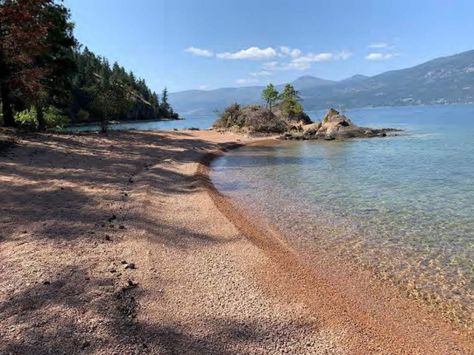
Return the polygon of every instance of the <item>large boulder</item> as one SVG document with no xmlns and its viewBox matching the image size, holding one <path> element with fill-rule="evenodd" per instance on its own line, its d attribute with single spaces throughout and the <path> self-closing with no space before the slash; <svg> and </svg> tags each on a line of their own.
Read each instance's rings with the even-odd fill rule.
<svg viewBox="0 0 474 355">
<path fill-rule="evenodd" d="M 341 114 L 336 110 L 332 108 L 327 112 L 322 121 L 321 127 L 319 129 L 317 133 L 318 136 L 325 139 L 336 139 L 339 135 L 343 135 L 348 131 L 352 131 L 356 127 L 349 118 Z"/>
<path fill-rule="evenodd" d="M 328 140 L 354 138 L 373 137 L 382 137 L 387 135 L 387 132 L 398 131 L 393 129 L 374 129 L 357 126 L 347 117 L 331 107 L 322 119 L 321 123 L 316 123 L 303 126 L 303 133 L 297 136 L 293 135 L 286 135 L 285 139 L 323 139 Z"/>
</svg>

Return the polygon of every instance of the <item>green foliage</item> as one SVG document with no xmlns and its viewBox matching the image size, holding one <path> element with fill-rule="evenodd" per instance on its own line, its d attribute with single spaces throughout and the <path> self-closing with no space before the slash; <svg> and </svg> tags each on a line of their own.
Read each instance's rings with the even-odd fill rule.
<svg viewBox="0 0 474 355">
<path fill-rule="evenodd" d="M 80 110 L 77 113 L 77 118 L 79 122 L 87 122 L 89 121 L 90 113 L 87 111 L 82 109 L 78 109 Z"/>
<path fill-rule="evenodd" d="M 303 107 L 299 101 L 300 99 L 298 93 L 292 85 L 286 84 L 280 98 L 281 102 L 280 107 L 283 112 L 289 119 L 293 119 L 297 116 L 303 112 Z"/>
<path fill-rule="evenodd" d="M 159 106 L 159 110 L 161 117 L 171 119 L 180 117 L 175 113 L 174 113 L 173 109 L 170 105 L 168 101 L 168 92 L 167 88 L 165 88 L 162 93 L 161 99 L 161 103 Z"/>
<path fill-rule="evenodd" d="M 240 104 L 235 103 L 230 106 L 226 108 L 218 120 L 212 125 L 216 128 L 230 128 L 235 127 L 242 128 L 245 121 L 244 117 L 241 115 Z"/>
<path fill-rule="evenodd" d="M 76 69 L 76 65 L 74 59 L 74 52 L 78 44 L 73 34 L 74 25 L 70 19 L 70 12 L 62 3 L 54 3 L 47 7 L 43 13 L 44 20 L 50 24 L 50 28 L 45 39 L 46 50 L 37 57 L 36 62 L 39 67 L 43 69 L 46 74 L 42 84 L 44 91 L 41 104 L 46 106 L 50 105 L 66 109 L 70 101 L 70 93 L 72 85 L 72 78 Z"/>
<path fill-rule="evenodd" d="M 3 125 L 14 126 L 17 121 L 23 126 L 40 130 L 62 124 L 64 117 L 50 108 L 55 107 L 67 113 L 72 122 L 90 122 L 95 119 L 103 122 L 111 120 L 140 120 L 179 117 L 168 102 L 168 93 L 166 88 L 163 92 L 163 100 L 161 104 L 157 94 L 150 89 L 144 80 L 127 71 L 117 63 L 111 64 L 104 58 L 96 55 L 87 49 L 81 50 L 72 34 L 74 26 L 70 19 L 70 13 L 62 1 L 40 0 L 4 1 L 0 0 L 0 104 Z M 16 121 L 14 115 L 15 111 L 20 111 Z"/>
<path fill-rule="evenodd" d="M 273 106 L 279 98 L 279 94 L 277 90 L 275 89 L 274 85 L 270 83 L 262 92 L 262 99 L 266 102 L 267 108 L 269 108 L 271 112 Z"/>
<path fill-rule="evenodd" d="M 39 58 L 49 50 L 47 36 L 54 26 L 45 16 L 51 8 L 56 6 L 53 0 L 18 1 L 8 0 L 1 0 L 0 5 L 0 96 L 2 105 L 4 125 L 9 126 L 16 125 L 14 118 L 14 109 L 19 107 L 23 109 L 42 96 L 45 91 L 43 86 L 47 73 L 39 62 Z"/>
<path fill-rule="evenodd" d="M 65 126 L 69 121 L 68 117 L 62 114 L 60 110 L 52 106 L 48 106 L 43 112 L 46 128 L 60 128 Z M 32 130 L 38 129 L 39 125 L 37 118 L 38 114 L 36 108 L 32 108 L 22 111 L 15 113 L 15 120 L 19 126 L 27 129 Z"/>
<path fill-rule="evenodd" d="M 121 117 L 126 114 L 133 104 L 133 100 L 125 83 L 117 80 L 109 80 L 101 84 L 100 89 L 96 94 L 92 106 L 93 110 L 96 112 L 96 116 L 100 119 L 102 132 L 106 133 L 110 118 L 115 117 Z"/>
<path fill-rule="evenodd" d="M 151 90 L 143 79 L 137 79 L 132 72 L 128 72 L 116 62 L 111 66 L 106 59 L 95 55 L 87 47 L 82 51 L 76 51 L 75 58 L 77 70 L 73 78 L 71 111 L 73 122 L 81 122 L 84 116 L 79 116 L 80 110 L 90 112 L 90 120 L 114 120 L 147 120 L 163 118 L 179 118 L 178 114 L 174 112 L 168 101 L 168 93 L 166 89 L 162 93 L 161 103 L 157 94 Z M 117 109 L 111 108 L 109 102 L 114 102 Z"/>
<path fill-rule="evenodd" d="M 255 105 L 244 106 L 242 107 L 236 103 L 226 108 L 218 120 L 214 123 L 213 127 L 225 129 L 236 129 L 256 133 L 282 133 L 288 130 L 296 121 L 300 124 L 307 124 L 312 123 L 311 119 L 303 110 L 298 93 L 292 85 L 287 84 L 280 96 L 273 85 L 269 84 L 262 92 L 262 97 L 267 103 L 266 107 Z M 278 101 L 280 102 L 272 112 L 272 107 Z"/>
<path fill-rule="evenodd" d="M 53 106 L 49 106 L 44 112 L 44 116 L 47 127 L 48 128 L 61 128 L 65 126 L 65 125 L 69 123 L 69 118 L 65 115 L 63 115 L 61 111 Z"/>
<path fill-rule="evenodd" d="M 36 118 L 37 114 L 36 110 L 33 108 L 31 109 L 27 109 L 23 111 L 17 112 L 15 115 L 15 121 L 17 122 L 20 127 L 28 129 L 36 129 L 37 125 L 37 123 Z"/>
</svg>

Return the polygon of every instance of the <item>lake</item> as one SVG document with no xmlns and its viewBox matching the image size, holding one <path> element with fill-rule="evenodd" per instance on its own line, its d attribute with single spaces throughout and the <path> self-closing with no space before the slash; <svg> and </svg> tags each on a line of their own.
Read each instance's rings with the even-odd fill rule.
<svg viewBox="0 0 474 355">
<path fill-rule="evenodd" d="M 206 129 L 211 127 L 217 116 L 213 114 L 209 115 L 199 116 L 189 116 L 181 120 L 166 120 L 126 122 L 113 124 L 109 126 L 109 130 L 163 130 L 186 129 L 193 128 Z M 99 124 L 87 124 L 85 125 L 71 126 L 64 128 L 65 131 L 74 132 L 99 131 L 100 127 Z"/>
<path fill-rule="evenodd" d="M 474 319 L 474 106 L 460 105 L 456 106 L 440 106 L 360 109 L 346 111 L 347 116 L 359 125 L 373 127 L 390 127 L 404 129 L 403 134 L 396 137 L 361 139 L 346 141 L 283 141 L 264 146 L 248 146 L 231 152 L 213 162 L 212 180 L 221 192 L 278 228 L 294 248 L 310 255 L 311 248 L 331 252 L 374 271 L 377 276 L 399 286 L 412 297 L 421 298 L 440 309 L 451 318 L 472 326 Z M 320 113 L 312 113 L 312 118 L 321 117 Z"/>
</svg>

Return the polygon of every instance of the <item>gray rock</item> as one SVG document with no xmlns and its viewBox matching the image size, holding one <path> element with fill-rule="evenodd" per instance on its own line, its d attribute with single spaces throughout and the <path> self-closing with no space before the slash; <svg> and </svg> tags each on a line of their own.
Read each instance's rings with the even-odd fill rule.
<svg viewBox="0 0 474 355">
<path fill-rule="evenodd" d="M 282 136 L 283 139 L 298 139 L 302 140 L 311 139 L 318 139 L 331 140 L 342 139 L 359 138 L 382 137 L 386 137 L 388 132 L 396 132 L 401 130 L 387 128 L 379 129 L 375 129 L 364 127 L 360 127 L 356 125 L 347 117 L 336 110 L 332 108 L 328 110 L 321 123 L 315 123 L 303 126 L 303 134 L 297 135 L 291 133 L 287 133 Z"/>
</svg>

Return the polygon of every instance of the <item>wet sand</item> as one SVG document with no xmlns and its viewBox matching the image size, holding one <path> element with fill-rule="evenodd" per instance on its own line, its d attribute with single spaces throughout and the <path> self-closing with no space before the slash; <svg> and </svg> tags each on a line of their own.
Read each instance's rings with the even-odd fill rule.
<svg viewBox="0 0 474 355">
<path fill-rule="evenodd" d="M 473 332 L 458 328 L 419 302 L 406 299 L 394 287 L 380 283 L 367 272 L 360 272 L 326 255 L 318 255 L 317 262 L 309 264 L 288 245 L 278 231 L 254 219 L 214 189 L 208 178 L 208 164 L 216 156 L 241 144 L 256 144 L 254 140 L 235 135 L 208 131 L 138 132 L 112 132 L 106 137 L 95 134 L 63 135 L 39 135 L 20 138 L 0 154 L 0 353 L 87 353 L 110 354 L 116 353 L 201 354 L 255 353 L 342 354 L 392 353 L 427 354 L 474 353 Z"/>
</svg>

